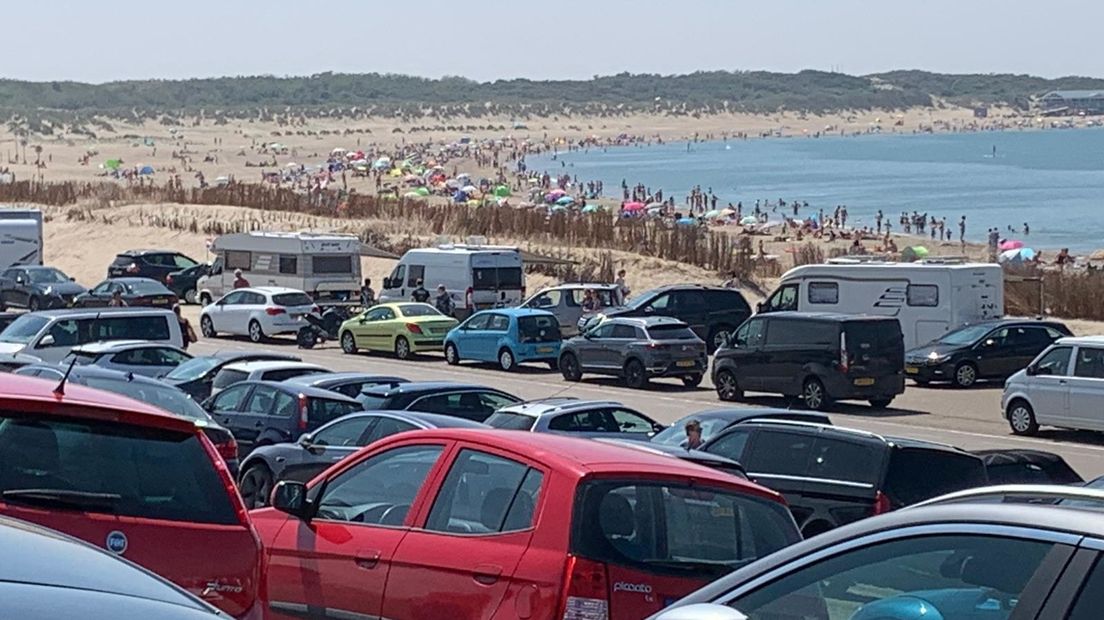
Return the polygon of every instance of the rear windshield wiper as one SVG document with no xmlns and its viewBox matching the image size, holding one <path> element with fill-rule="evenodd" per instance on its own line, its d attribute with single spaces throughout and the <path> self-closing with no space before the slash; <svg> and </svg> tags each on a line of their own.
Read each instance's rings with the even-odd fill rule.
<svg viewBox="0 0 1104 620">
<path fill-rule="evenodd" d="M 15 503 L 70 509 L 113 509 L 122 498 L 118 494 L 52 489 L 34 488 L 32 489 L 19 489 L 7 490 L 0 494 L 3 500 Z"/>
<path fill-rule="evenodd" d="M 719 573 L 723 574 L 732 571 L 738 564 L 738 562 L 713 562 L 701 560 L 674 560 L 652 559 L 641 560 L 641 562 L 650 566 L 686 571 Z"/>
</svg>

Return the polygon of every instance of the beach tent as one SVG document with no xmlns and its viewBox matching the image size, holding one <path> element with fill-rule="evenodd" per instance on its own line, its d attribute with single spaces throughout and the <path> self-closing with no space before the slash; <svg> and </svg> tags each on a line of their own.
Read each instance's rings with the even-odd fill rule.
<svg viewBox="0 0 1104 620">
<path fill-rule="evenodd" d="M 458 204 L 466 202 L 468 199 L 468 195 L 462 191 L 458 191 L 453 194 L 453 201 Z"/>
<path fill-rule="evenodd" d="M 923 246 L 911 246 L 905 248 L 901 253 L 901 259 L 905 262 L 912 262 L 923 259 L 929 255 L 929 250 Z"/>
<path fill-rule="evenodd" d="M 155 171 L 153 167 L 148 165 L 142 167 L 139 172 L 139 174 L 144 175 L 152 175 Z"/>
<path fill-rule="evenodd" d="M 716 219 L 722 217 L 720 210 L 713 209 L 705 213 L 703 217 L 707 219 Z"/>
<path fill-rule="evenodd" d="M 1036 252 L 1030 248 L 1017 248 L 1004 251 L 998 256 L 998 262 L 1004 264 L 1017 265 L 1027 261 L 1031 261 L 1036 257 Z"/>
<path fill-rule="evenodd" d="M 599 212 L 603 210 L 599 205 L 588 204 L 581 209 L 581 213 L 590 213 Z"/>
<path fill-rule="evenodd" d="M 476 187 L 470 184 L 461 188 L 461 190 L 469 194 L 474 194 L 480 190 Z"/>
<path fill-rule="evenodd" d="M 558 197 L 559 196 L 565 195 L 567 193 L 564 189 L 557 188 L 550 191 L 549 195 Z"/>
<path fill-rule="evenodd" d="M 690 217 L 684 217 L 676 220 L 676 224 L 681 225 L 693 225 L 697 223 L 695 219 Z"/>
<path fill-rule="evenodd" d="M 122 165 L 122 160 L 116 159 L 110 159 L 105 162 L 104 166 L 108 169 L 113 171 L 118 169 Z"/>
<path fill-rule="evenodd" d="M 724 208 L 719 211 L 719 217 L 730 217 L 736 214 L 735 210 L 728 208 Z"/>
<path fill-rule="evenodd" d="M 999 248 L 1001 251 L 1005 251 L 1019 249 L 1024 247 L 1024 242 L 1017 240 L 1006 240 L 1000 243 Z"/>
</svg>

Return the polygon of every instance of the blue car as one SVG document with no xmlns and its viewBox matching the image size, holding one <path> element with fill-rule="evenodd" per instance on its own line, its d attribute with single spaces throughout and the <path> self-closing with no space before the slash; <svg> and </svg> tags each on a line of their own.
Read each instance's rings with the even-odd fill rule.
<svg viewBox="0 0 1104 620">
<path fill-rule="evenodd" d="M 559 323 L 555 315 L 546 311 L 523 308 L 508 308 L 482 311 L 474 314 L 465 321 L 450 331 L 446 337 L 444 353 L 447 362 L 453 366 L 464 360 L 472 360 L 484 362 L 496 362 L 503 370 L 512 371 L 519 363 L 532 362 L 543 362 L 556 369 L 562 341 Z"/>
</svg>

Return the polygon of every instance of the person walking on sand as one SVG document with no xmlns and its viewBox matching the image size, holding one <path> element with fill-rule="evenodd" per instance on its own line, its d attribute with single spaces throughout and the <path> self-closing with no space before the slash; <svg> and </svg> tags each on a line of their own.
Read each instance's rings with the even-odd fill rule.
<svg viewBox="0 0 1104 620">
<path fill-rule="evenodd" d="M 198 342 L 197 336 L 189 320 L 181 315 L 181 309 L 178 303 L 172 309 L 179 324 L 182 337 L 182 349 L 187 351 L 189 344 Z"/>
<path fill-rule="evenodd" d="M 964 247 L 965 241 L 964 236 L 965 238 L 966 222 L 966 217 L 967 216 L 963 215 L 960 220 L 959 224 L 960 236 L 960 242 Z"/>
<path fill-rule="evenodd" d="M 626 270 L 622 269 L 617 272 L 617 276 L 615 283 L 617 289 L 620 305 L 624 304 L 630 295 L 631 291 L 626 282 Z"/>
<path fill-rule="evenodd" d="M 235 269 L 234 274 L 235 278 L 233 282 L 233 288 L 236 289 L 246 288 L 250 286 L 250 284 L 247 279 L 243 275 L 242 269 Z"/>
</svg>

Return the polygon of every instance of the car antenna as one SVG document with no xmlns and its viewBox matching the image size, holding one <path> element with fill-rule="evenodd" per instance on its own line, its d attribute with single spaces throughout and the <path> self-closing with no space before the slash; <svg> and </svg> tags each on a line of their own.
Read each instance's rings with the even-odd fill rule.
<svg viewBox="0 0 1104 620">
<path fill-rule="evenodd" d="M 78 357 L 74 356 L 67 368 L 66 371 L 53 391 L 54 395 L 61 396 L 65 394 L 65 386 Z"/>
</svg>

